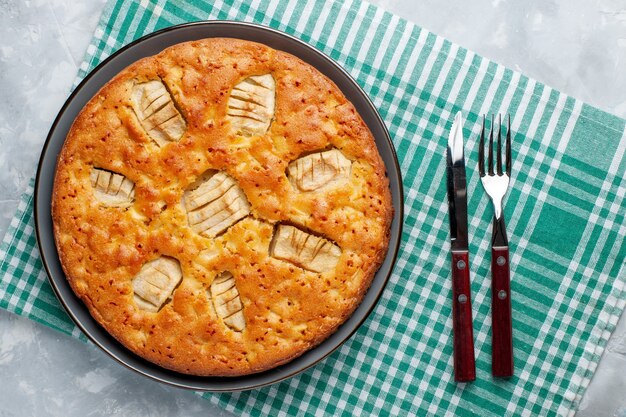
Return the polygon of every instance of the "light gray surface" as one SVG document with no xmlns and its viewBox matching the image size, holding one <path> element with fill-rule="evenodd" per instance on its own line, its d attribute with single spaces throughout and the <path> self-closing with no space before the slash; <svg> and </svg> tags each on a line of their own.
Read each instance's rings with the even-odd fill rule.
<svg viewBox="0 0 626 417">
<path fill-rule="evenodd" d="M 520 71 L 566 93 L 624 117 L 626 112 L 626 0 L 537 0 L 521 2 L 512 0 L 475 0 L 470 9 L 465 1 L 376 0 L 376 4 L 500 63 Z M 4 233 L 29 178 L 34 174 L 41 147 L 54 117 L 65 100 L 103 6 L 104 0 L 77 1 L 71 0 L 0 0 L 0 167 L 0 237 Z M 93 416 L 108 415 L 143 416 L 229 416 L 192 393 L 147 380 L 123 368 L 97 349 L 22 318 L 0 311 L 0 397 L 0 416 L 45 415 Z M 581 405 L 580 417 L 616 415 L 626 417 L 626 321 L 623 316 Z"/>
</svg>

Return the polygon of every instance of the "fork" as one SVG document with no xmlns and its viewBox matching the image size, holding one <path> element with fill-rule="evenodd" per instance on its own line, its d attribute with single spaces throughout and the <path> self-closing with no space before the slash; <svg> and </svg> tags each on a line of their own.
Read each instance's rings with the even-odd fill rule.
<svg viewBox="0 0 626 417">
<path fill-rule="evenodd" d="M 493 148 L 494 118 L 492 114 L 489 136 L 488 171 L 485 171 L 484 149 L 485 125 L 485 116 L 483 119 L 479 145 L 479 171 L 483 187 L 490 198 L 494 207 L 491 268 L 492 272 L 492 375 L 499 377 L 511 377 L 514 371 L 512 340 L 512 330 L 510 286 L 509 250 L 504 218 L 502 201 L 508 189 L 511 172 L 511 151 L 510 114 L 508 118 L 506 136 L 506 150 L 505 173 L 502 169 L 502 152 L 501 139 L 502 121 L 499 115 L 497 136 L 496 165 L 494 172 Z"/>
</svg>

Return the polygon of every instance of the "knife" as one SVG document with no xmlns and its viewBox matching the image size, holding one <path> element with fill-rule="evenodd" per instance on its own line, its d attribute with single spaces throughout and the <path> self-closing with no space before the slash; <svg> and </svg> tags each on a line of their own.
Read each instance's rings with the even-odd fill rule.
<svg viewBox="0 0 626 417">
<path fill-rule="evenodd" d="M 459 382 L 475 381 L 475 365 L 470 287 L 468 239 L 467 196 L 466 176 L 464 154 L 464 142 L 462 130 L 463 121 L 461 112 L 458 112 L 454 120 L 448 141 L 447 154 L 447 187 L 449 211 L 452 263 L 453 323 L 454 363 L 454 372 L 455 380 Z"/>
</svg>

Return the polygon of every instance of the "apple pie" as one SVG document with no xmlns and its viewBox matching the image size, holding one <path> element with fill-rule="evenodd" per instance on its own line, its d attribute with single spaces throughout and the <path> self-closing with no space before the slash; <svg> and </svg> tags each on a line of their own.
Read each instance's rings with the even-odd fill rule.
<svg viewBox="0 0 626 417">
<path fill-rule="evenodd" d="M 350 316 L 362 299 L 387 252 L 393 208 L 385 169 L 372 135 L 354 107 L 328 77 L 292 55 L 253 42 L 219 38 L 182 43 L 130 65 L 110 81 L 87 103 L 73 123 L 57 162 L 52 207 L 55 239 L 62 266 L 73 291 L 83 300 L 93 317 L 112 335 L 134 353 L 165 368 L 192 375 L 233 376 L 261 372 L 287 362 L 322 342 Z"/>
</svg>

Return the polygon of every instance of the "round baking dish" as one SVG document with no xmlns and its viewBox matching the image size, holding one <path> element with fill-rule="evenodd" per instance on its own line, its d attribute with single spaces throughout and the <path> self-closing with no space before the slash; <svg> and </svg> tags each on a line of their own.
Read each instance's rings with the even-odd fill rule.
<svg viewBox="0 0 626 417">
<path fill-rule="evenodd" d="M 52 286 L 59 300 L 75 323 L 89 339 L 121 364 L 152 379 L 179 387 L 214 392 L 243 390 L 256 388 L 289 378 L 311 367 L 329 355 L 349 338 L 365 320 L 374 307 L 382 292 L 391 273 L 400 246 L 403 215 L 403 193 L 401 176 L 396 154 L 387 129 L 369 98 L 347 72 L 331 59 L 299 39 L 273 29 L 249 23 L 225 21 L 211 21 L 184 24 L 167 28 L 143 37 L 122 48 L 103 62 L 86 77 L 66 101 L 55 120 L 46 140 L 39 162 L 35 185 L 34 212 L 37 238 L 42 260 Z M 85 305 L 74 294 L 63 272 L 54 241 L 53 228 L 50 209 L 54 176 L 57 158 L 69 130 L 75 118 L 84 106 L 105 84 L 126 67 L 139 59 L 157 54 L 167 47 L 183 42 L 212 37 L 228 37 L 258 42 L 294 55 L 313 66 L 333 81 L 354 105 L 373 134 L 380 154 L 385 164 L 389 178 L 394 209 L 390 243 L 386 257 L 362 302 L 349 319 L 333 334 L 321 344 L 288 363 L 270 370 L 255 374 L 235 377 L 201 377 L 182 374 L 166 369 L 145 360 L 131 352 L 118 342 L 93 319 Z"/>
</svg>

